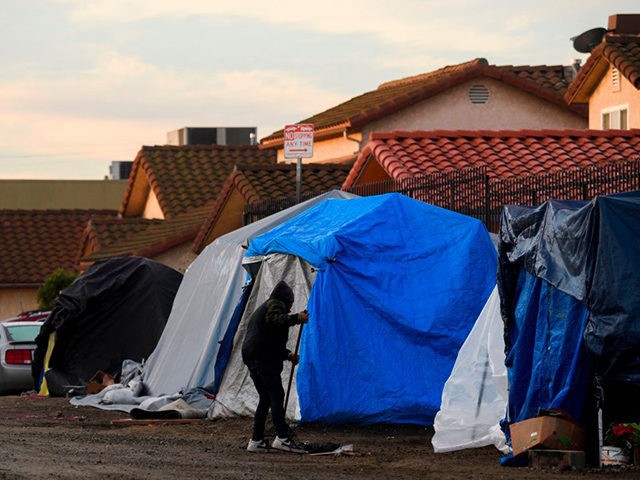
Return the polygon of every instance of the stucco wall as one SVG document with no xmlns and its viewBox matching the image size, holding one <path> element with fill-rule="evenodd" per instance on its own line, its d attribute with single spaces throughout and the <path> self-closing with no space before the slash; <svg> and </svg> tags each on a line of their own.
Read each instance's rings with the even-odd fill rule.
<svg viewBox="0 0 640 480">
<path fill-rule="evenodd" d="M 587 127 L 586 119 L 553 104 L 492 79 L 474 79 L 451 89 L 443 93 L 366 126 L 363 137 L 368 138 L 370 132 L 398 130 L 492 130 L 549 129 L 583 129 Z M 469 87 L 478 84 L 485 85 L 489 90 L 489 101 L 483 105 L 472 104 L 468 97 Z"/>
<path fill-rule="evenodd" d="M 145 205 L 142 215 L 142 218 L 149 219 L 164 219 L 164 216 L 155 193 L 150 189 Z"/>
<path fill-rule="evenodd" d="M 612 78 L 612 72 L 613 68 L 609 67 L 606 74 L 601 81 L 591 96 L 589 102 L 589 128 L 596 129 L 602 129 L 602 122 L 601 117 L 603 110 L 614 107 L 628 106 L 628 116 L 629 128 L 640 128 L 640 92 L 621 74 L 619 74 L 620 82 L 620 89 L 614 89 Z"/>
<path fill-rule="evenodd" d="M 359 133 L 349 137 L 358 141 L 348 140 L 343 137 L 332 138 L 323 140 L 314 140 L 313 157 L 302 159 L 302 163 L 311 163 L 353 155 L 359 152 L 361 143 L 361 136 Z M 284 149 L 279 149 L 277 153 L 277 162 L 283 162 L 290 161 L 294 163 L 298 160 L 294 159 L 284 159 Z"/>
<path fill-rule="evenodd" d="M 19 289 L 0 289 L 0 320 L 14 316 L 25 311 L 36 310 L 38 309 L 36 294 L 37 294 L 37 288 L 30 289 L 26 288 Z"/>
</svg>

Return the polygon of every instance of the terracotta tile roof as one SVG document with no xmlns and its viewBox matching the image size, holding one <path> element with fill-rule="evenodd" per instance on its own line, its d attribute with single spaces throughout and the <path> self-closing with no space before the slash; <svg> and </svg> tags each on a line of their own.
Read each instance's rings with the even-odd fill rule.
<svg viewBox="0 0 640 480">
<path fill-rule="evenodd" d="M 320 137 L 325 133 L 341 132 L 347 128 L 356 128 L 405 108 L 473 78 L 484 76 L 499 80 L 551 102 L 569 109 L 563 98 L 571 79 L 565 77 L 564 66 L 501 66 L 489 65 L 486 59 L 478 58 L 465 63 L 449 66 L 430 72 L 381 84 L 377 89 L 363 94 L 299 122 L 313 124 L 315 136 Z M 274 147 L 283 142 L 283 129 L 261 139 L 261 147 Z M 584 109 L 571 108 L 575 112 L 586 117 Z"/>
<path fill-rule="evenodd" d="M 90 220 L 83 233 L 82 246 L 82 256 L 93 254 L 120 242 L 126 241 L 129 236 L 137 234 L 147 229 L 150 225 L 162 223 L 162 220 L 152 220 L 134 217 L 129 218 L 116 217 L 112 218 L 102 218 Z"/>
<path fill-rule="evenodd" d="M 287 197 L 296 197 L 296 163 L 260 167 L 240 165 L 229 175 L 218 198 L 198 234 L 193 247 L 194 252 L 199 252 L 211 241 L 210 234 L 218 221 L 232 192 L 237 191 L 242 197 L 245 204 L 263 200 Z M 353 162 L 336 164 L 320 163 L 303 164 L 301 191 L 302 196 L 314 196 L 340 187 L 347 177 Z"/>
<path fill-rule="evenodd" d="M 83 232 L 90 219 L 102 216 L 116 217 L 116 210 L 0 210 L 0 281 L 1 285 L 38 285 L 57 268 L 63 268 L 70 271 L 76 271 Z"/>
<path fill-rule="evenodd" d="M 357 184 L 357 180 L 369 161 L 377 161 L 391 179 L 400 179 L 475 166 L 487 165 L 490 177 L 503 178 L 533 174 L 628 159 L 637 158 L 640 152 L 640 130 L 546 130 L 534 131 L 523 130 L 519 131 L 439 131 L 393 132 L 373 134 L 358 158 L 342 188 L 347 189 Z"/>
<path fill-rule="evenodd" d="M 120 211 L 126 217 L 141 216 L 150 188 L 155 194 L 166 219 L 199 207 L 214 200 L 220 192 L 223 183 L 231 172 L 235 164 L 240 162 L 263 165 L 276 163 L 275 151 L 261 150 L 256 146 L 232 146 L 212 145 L 190 146 L 143 146 L 135 160 Z"/>
<path fill-rule="evenodd" d="M 565 95 L 567 102 L 571 104 L 588 103 L 591 94 L 610 65 L 619 70 L 620 74 L 630 82 L 635 88 L 640 90 L 640 34 L 632 34 L 618 35 L 606 34 L 601 42 L 591 53 L 585 64 L 580 70 Z"/>
<path fill-rule="evenodd" d="M 171 248 L 184 243 L 193 241 L 205 219 L 211 210 L 211 203 L 202 207 L 193 209 L 188 212 L 166 220 L 149 220 L 137 218 L 99 219 L 92 222 L 85 232 L 85 242 L 92 242 L 92 247 L 85 251 L 85 255 L 80 259 L 84 264 L 91 263 L 101 259 L 119 256 L 138 256 L 153 257 Z"/>
</svg>

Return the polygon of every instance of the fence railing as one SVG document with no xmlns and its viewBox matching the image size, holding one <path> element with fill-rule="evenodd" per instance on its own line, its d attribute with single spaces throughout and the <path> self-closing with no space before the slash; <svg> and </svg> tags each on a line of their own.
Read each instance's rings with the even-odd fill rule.
<svg viewBox="0 0 640 480">
<path fill-rule="evenodd" d="M 517 205 L 536 206 L 550 199 L 567 200 L 590 200 L 599 195 L 611 194 L 640 189 L 640 157 L 630 160 L 542 174 L 502 179 L 490 179 L 485 166 L 475 167 L 459 170 L 355 186 L 347 191 L 357 195 L 366 196 L 397 192 L 427 203 L 468 215 L 482 220 L 490 231 L 497 232 L 503 205 Z M 248 224 L 296 204 L 296 197 L 277 198 L 246 205 L 244 212 L 244 223 Z M 303 198 L 305 200 L 324 192 L 318 192 Z"/>
<path fill-rule="evenodd" d="M 565 200 L 590 200 L 598 196 L 636 190 L 640 190 L 640 157 L 630 160 L 611 163 L 524 177 L 518 177 L 503 179 L 496 179 L 490 183 L 490 191 L 489 218 L 485 218 L 485 223 L 491 231 L 497 231 L 499 227 L 500 216 L 504 205 L 517 205 L 536 206 L 550 199 Z"/>
</svg>

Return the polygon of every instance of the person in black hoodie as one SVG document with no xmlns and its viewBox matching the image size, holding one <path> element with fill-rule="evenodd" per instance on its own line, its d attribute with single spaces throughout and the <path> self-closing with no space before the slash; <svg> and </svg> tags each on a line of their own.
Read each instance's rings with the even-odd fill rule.
<svg viewBox="0 0 640 480">
<path fill-rule="evenodd" d="M 286 282 L 280 281 L 274 288 L 267 301 L 258 307 L 250 317 L 242 348 L 243 361 L 247 366 L 255 387 L 259 395 L 259 402 L 255 412 L 252 437 L 247 448 L 251 452 L 264 452 L 271 448 L 298 453 L 307 452 L 291 438 L 290 429 L 285 420 L 284 401 L 284 391 L 281 380 L 284 360 L 291 361 L 293 365 L 297 364 L 299 356 L 286 348 L 290 326 L 307 323 L 308 317 L 306 310 L 293 314 L 289 314 L 294 300 L 293 291 Z M 269 408 L 276 432 L 276 437 L 271 446 L 264 440 L 264 431 Z"/>
</svg>

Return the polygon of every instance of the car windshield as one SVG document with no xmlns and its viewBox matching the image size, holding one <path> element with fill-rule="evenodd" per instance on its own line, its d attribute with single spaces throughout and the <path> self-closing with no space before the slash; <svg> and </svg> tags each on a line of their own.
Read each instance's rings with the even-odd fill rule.
<svg viewBox="0 0 640 480">
<path fill-rule="evenodd" d="M 40 330 L 40 324 L 35 324 L 33 325 L 6 325 L 6 327 L 10 341 L 34 341 Z"/>
</svg>

